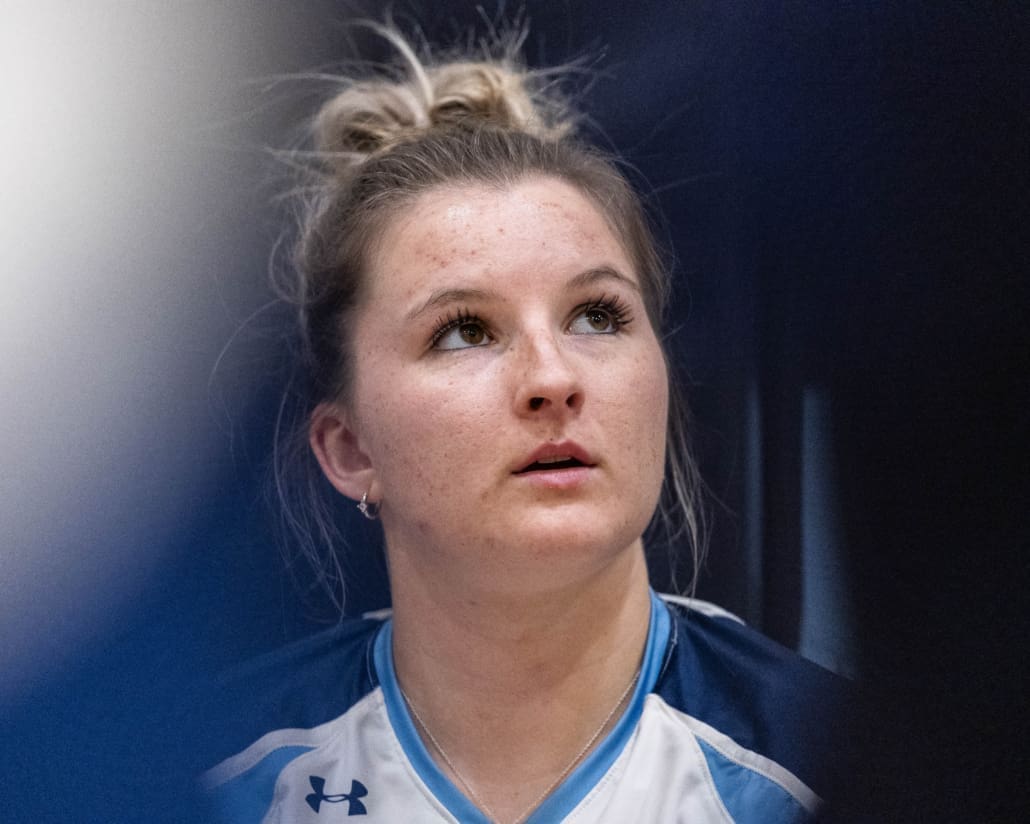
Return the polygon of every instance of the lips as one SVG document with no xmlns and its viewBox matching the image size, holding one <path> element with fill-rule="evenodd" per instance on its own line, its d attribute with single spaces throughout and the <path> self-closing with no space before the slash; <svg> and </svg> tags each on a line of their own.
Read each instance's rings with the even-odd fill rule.
<svg viewBox="0 0 1030 824">
<path fill-rule="evenodd" d="M 519 468 L 515 470 L 514 474 L 523 474 L 535 472 L 546 472 L 595 466 L 595 464 L 590 454 L 576 443 L 571 441 L 558 442 L 560 443 L 545 444 L 536 449 Z"/>
</svg>

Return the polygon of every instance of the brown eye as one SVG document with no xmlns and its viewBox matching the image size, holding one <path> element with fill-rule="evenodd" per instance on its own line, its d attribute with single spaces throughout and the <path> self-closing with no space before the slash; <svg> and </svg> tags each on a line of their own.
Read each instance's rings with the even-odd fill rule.
<svg viewBox="0 0 1030 824">
<path fill-rule="evenodd" d="M 602 306 L 595 305 L 580 310 L 570 325 L 569 331 L 575 334 L 611 334 L 617 332 L 620 326 L 619 322 L 610 310 Z"/>
<path fill-rule="evenodd" d="M 480 324 L 472 323 L 464 323 L 459 328 L 459 333 L 464 342 L 470 345 L 480 345 L 485 339 L 485 332 Z"/>
<path fill-rule="evenodd" d="M 454 350 L 485 346 L 493 341 L 484 323 L 476 319 L 467 317 L 449 321 L 435 337 L 432 345 L 434 349 L 443 350 Z"/>
<path fill-rule="evenodd" d="M 611 325 L 611 319 L 609 315 L 606 311 L 599 309 L 591 309 L 586 314 L 586 319 L 590 326 L 597 331 L 602 332 L 607 331 Z"/>
</svg>

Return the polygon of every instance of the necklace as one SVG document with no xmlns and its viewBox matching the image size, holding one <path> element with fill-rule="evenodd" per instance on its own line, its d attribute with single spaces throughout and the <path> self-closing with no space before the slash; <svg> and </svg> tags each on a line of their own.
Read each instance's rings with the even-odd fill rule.
<svg viewBox="0 0 1030 824">
<path fill-rule="evenodd" d="M 638 669 L 619 697 L 617 701 L 587 741 L 574 757 L 547 787 L 522 813 L 513 820 L 510 824 L 520 824 L 564 779 L 588 752 L 626 699 L 640 676 L 640 669 Z M 496 824 L 500 824 L 497 817 L 478 795 L 469 783 L 462 775 L 427 725 L 411 700 L 398 684 L 402 696 L 415 719 L 434 747 L 473 801 Z"/>
</svg>

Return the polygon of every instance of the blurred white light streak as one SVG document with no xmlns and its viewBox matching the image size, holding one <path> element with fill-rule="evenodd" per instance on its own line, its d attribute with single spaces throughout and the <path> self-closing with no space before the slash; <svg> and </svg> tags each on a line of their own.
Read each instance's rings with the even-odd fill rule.
<svg viewBox="0 0 1030 824">
<path fill-rule="evenodd" d="M 246 75 L 239 52 L 249 20 L 247 3 L 8 2 L 0 5 L 0 425 L 0 700 L 15 693 L 116 616 L 156 567 L 162 542 L 203 486 L 204 457 L 217 433 L 210 423 L 203 386 L 226 329 L 213 324 L 214 273 L 223 264 L 214 216 L 231 210 L 231 193 L 219 190 L 212 152 L 195 138 L 212 119 L 216 99 Z"/>
</svg>

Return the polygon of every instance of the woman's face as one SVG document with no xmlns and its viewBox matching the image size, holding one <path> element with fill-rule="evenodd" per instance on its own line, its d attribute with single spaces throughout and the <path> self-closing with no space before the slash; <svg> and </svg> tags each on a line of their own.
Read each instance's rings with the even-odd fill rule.
<svg viewBox="0 0 1030 824">
<path fill-rule="evenodd" d="M 372 256 L 366 298 L 353 325 L 355 369 L 347 416 L 359 447 L 371 466 L 371 498 L 380 502 L 389 555 L 404 552 L 446 570 L 516 584 L 523 575 L 584 573 L 635 547 L 654 510 L 663 477 L 668 396 L 665 360 L 641 298 L 638 275 L 601 214 L 577 189 L 556 179 L 539 177 L 502 189 L 476 185 L 437 189 L 423 195 L 389 223 Z"/>
</svg>

